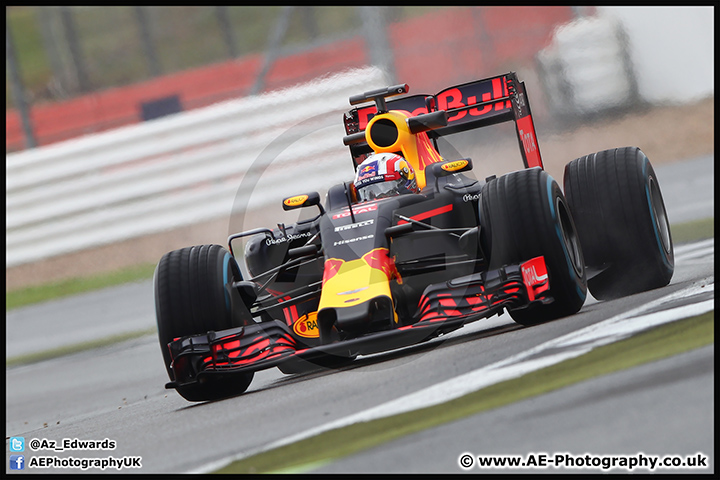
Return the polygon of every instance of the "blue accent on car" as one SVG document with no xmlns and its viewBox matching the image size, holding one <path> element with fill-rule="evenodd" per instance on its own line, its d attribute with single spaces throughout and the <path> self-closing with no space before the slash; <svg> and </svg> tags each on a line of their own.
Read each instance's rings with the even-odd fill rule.
<svg viewBox="0 0 720 480">
<path fill-rule="evenodd" d="M 552 185 L 554 181 L 552 177 L 548 175 L 547 180 L 547 195 L 550 206 L 551 213 L 554 220 L 556 220 L 555 226 L 557 235 L 560 240 L 567 262 L 571 278 L 576 276 L 575 270 L 565 244 L 560 225 L 560 221 L 558 218 L 552 196 Z M 578 295 L 584 299 L 586 298 L 586 294 L 576 283 L 576 288 Z"/>
<path fill-rule="evenodd" d="M 227 285 L 228 281 L 228 271 L 229 261 L 233 258 L 230 254 L 226 252 L 223 263 L 223 286 Z M 224 291 L 225 297 L 225 301 L 227 310 L 230 311 L 230 299 L 227 290 Z"/>
</svg>

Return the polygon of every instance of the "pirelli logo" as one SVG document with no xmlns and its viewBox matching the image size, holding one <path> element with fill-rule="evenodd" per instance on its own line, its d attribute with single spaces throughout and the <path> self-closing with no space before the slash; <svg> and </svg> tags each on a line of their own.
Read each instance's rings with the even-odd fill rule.
<svg viewBox="0 0 720 480">
<path fill-rule="evenodd" d="M 374 223 L 374 218 L 369 220 L 355 223 L 347 225 L 338 226 L 334 228 L 335 233 L 336 232 L 345 231 L 363 227 L 371 225 Z"/>
</svg>

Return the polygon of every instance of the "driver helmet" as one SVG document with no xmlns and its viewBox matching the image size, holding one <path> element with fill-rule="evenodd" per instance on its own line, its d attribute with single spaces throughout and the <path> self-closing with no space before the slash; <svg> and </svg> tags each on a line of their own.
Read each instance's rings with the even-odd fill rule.
<svg viewBox="0 0 720 480">
<path fill-rule="evenodd" d="M 357 193 L 358 201 L 362 202 L 409 193 L 419 193 L 413 168 L 402 156 L 392 153 L 370 154 L 357 169 L 354 183 Z"/>
</svg>

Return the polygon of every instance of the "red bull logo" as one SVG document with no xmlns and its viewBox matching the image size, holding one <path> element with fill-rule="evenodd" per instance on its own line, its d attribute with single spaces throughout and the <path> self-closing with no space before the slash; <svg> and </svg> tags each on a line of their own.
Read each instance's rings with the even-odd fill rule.
<svg viewBox="0 0 720 480">
<path fill-rule="evenodd" d="M 321 298 L 318 311 L 322 312 L 325 308 L 343 308 L 360 304 L 378 297 L 383 297 L 393 298 L 390 289 L 390 279 L 396 279 L 400 283 L 400 276 L 393 259 L 389 257 L 387 248 L 377 248 L 356 259 L 344 261 L 340 259 L 332 258 L 325 261 Z"/>
<path fill-rule="evenodd" d="M 326 260 L 324 264 L 324 272 L 323 276 L 322 285 L 325 285 L 326 282 L 335 276 L 336 276 L 345 260 L 332 258 Z"/>
<path fill-rule="evenodd" d="M 397 278 L 398 283 L 402 283 L 402 279 L 392 258 L 389 257 L 387 248 L 380 248 L 370 251 L 361 258 L 372 268 L 380 270 L 386 275 L 389 281 Z"/>
</svg>

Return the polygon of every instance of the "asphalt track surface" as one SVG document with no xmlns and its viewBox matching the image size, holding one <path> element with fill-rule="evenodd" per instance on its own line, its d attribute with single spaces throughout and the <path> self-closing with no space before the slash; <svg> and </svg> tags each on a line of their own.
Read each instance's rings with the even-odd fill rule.
<svg viewBox="0 0 720 480">
<path fill-rule="evenodd" d="M 43 455 L 80 458 L 141 456 L 142 469 L 125 471 L 148 473 L 200 471 L 283 438 L 325 424 L 523 352 L 535 346 L 693 285 L 714 283 L 714 242 L 704 243 L 677 257 L 675 274 L 670 286 L 610 302 L 588 301 L 579 314 L 532 328 L 520 328 L 504 315 L 477 322 L 447 336 L 416 347 L 360 358 L 348 368 L 287 377 L 275 369 L 258 372 L 246 395 L 211 403 L 191 404 L 163 386 L 167 379 L 156 337 L 149 336 L 40 363 L 6 369 L 6 437 L 23 436 L 28 443 L 33 439 L 115 440 L 117 447 L 109 451 L 24 451 L 26 458 Z M 714 472 L 714 345 L 592 380 L 409 436 L 317 468 L 317 472 L 465 472 L 458 464 L 459 455 L 554 453 L 634 455 L 691 455 L 701 452 L 710 457 L 710 467 L 701 473 Z M 141 283 L 18 310 L 7 315 L 8 358 L 19 344 L 42 348 L 87 337 L 153 326 L 152 286 Z M 713 156 L 656 169 L 672 223 L 713 216 Z M 75 331 L 68 341 L 62 334 L 72 324 Z M 77 472 L 81 470 L 51 469 L 35 471 Z M 493 471 L 472 469 L 476 474 Z M 553 473 L 552 469 L 534 471 Z"/>
</svg>

